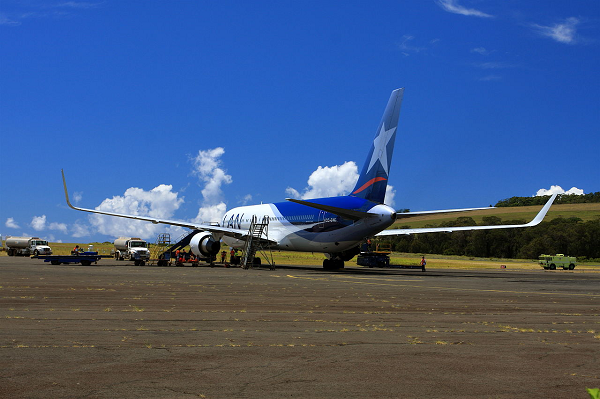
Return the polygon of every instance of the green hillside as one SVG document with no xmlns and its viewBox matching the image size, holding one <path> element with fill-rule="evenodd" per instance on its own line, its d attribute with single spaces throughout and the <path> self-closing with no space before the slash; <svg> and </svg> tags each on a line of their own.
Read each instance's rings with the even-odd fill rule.
<svg viewBox="0 0 600 399">
<path fill-rule="evenodd" d="M 553 205 L 542 223 L 537 226 L 528 228 L 469 231 L 462 231 L 451 233 L 439 233 L 417 234 L 408 236 L 386 237 L 379 240 L 391 244 L 394 250 L 399 252 L 470 256 L 492 258 L 511 258 L 534 259 L 541 254 L 550 254 L 563 253 L 583 259 L 600 259 L 600 203 L 583 203 L 581 204 L 563 204 Z M 542 206 L 520 206 L 518 207 L 505 207 L 474 211 L 448 214 L 438 214 L 401 218 L 390 228 L 448 227 L 499 224 L 520 224 L 532 220 L 539 211 Z"/>
<path fill-rule="evenodd" d="M 519 206 L 517 207 L 501 207 L 475 211 L 417 216 L 406 218 L 399 218 L 391 228 L 395 229 L 404 227 L 415 228 L 419 228 L 429 226 L 440 226 L 443 224 L 454 221 L 458 218 L 463 217 L 470 217 L 478 224 L 483 224 L 483 218 L 493 216 L 498 217 L 503 220 L 522 220 L 529 221 L 534 218 L 541 208 L 541 206 Z M 578 218 L 585 222 L 600 219 L 600 203 L 584 203 L 577 204 L 552 205 L 545 219 L 547 221 L 557 218 Z"/>
</svg>

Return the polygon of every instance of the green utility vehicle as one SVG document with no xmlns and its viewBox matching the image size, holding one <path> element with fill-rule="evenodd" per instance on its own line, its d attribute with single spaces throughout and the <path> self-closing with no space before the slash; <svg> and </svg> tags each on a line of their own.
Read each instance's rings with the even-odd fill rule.
<svg viewBox="0 0 600 399">
<path fill-rule="evenodd" d="M 573 270 L 576 265 L 576 257 L 570 257 L 563 254 L 556 254 L 555 256 L 547 255 L 539 255 L 539 263 L 544 269 L 549 270 L 554 270 L 558 267 L 561 267 L 565 270 Z"/>
</svg>

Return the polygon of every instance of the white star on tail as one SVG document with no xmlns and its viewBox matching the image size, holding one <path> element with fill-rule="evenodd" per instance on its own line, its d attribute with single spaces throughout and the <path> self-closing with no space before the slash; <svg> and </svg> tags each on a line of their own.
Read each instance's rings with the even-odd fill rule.
<svg viewBox="0 0 600 399">
<path fill-rule="evenodd" d="M 378 159 L 381 163 L 384 169 L 385 173 L 389 175 L 389 166 L 387 156 L 387 145 L 396 129 L 396 127 L 386 131 L 385 128 L 385 124 L 383 123 L 379 134 L 374 140 L 374 148 L 368 169 L 369 172 Z"/>
</svg>

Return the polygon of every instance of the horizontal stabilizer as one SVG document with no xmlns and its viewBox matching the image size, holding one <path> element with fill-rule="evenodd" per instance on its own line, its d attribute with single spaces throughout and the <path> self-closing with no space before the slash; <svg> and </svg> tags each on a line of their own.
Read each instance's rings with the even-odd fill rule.
<svg viewBox="0 0 600 399">
<path fill-rule="evenodd" d="M 425 228 L 403 229 L 390 229 L 382 231 L 375 236 L 404 235 L 423 233 L 444 232 L 482 230 L 531 227 L 539 224 L 544 218 L 555 199 L 558 194 L 553 194 L 551 197 L 539 212 L 533 220 L 526 224 L 512 225 L 499 225 L 477 226 L 444 227 Z"/>
<path fill-rule="evenodd" d="M 320 204 L 296 199 L 286 198 L 286 200 L 303 205 L 324 211 L 337 215 L 345 219 L 353 220 L 356 221 L 372 215 L 367 212 L 357 211 L 337 207 L 329 205 Z"/>
</svg>

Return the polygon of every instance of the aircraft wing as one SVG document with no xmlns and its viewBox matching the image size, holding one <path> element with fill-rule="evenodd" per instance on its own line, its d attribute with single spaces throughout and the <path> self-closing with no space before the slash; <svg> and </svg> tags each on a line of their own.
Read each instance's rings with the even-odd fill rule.
<svg viewBox="0 0 600 399">
<path fill-rule="evenodd" d="M 475 230 L 504 229 L 509 228 L 514 228 L 531 227 L 539 224 L 544 218 L 555 199 L 558 194 L 553 194 L 547 202 L 535 217 L 533 220 L 526 224 L 510 225 L 500 225 L 478 226 L 443 227 L 425 228 L 403 229 L 393 229 L 383 230 L 375 236 L 404 235 L 417 234 L 421 233 L 444 232 L 464 231 Z M 482 208 L 486 210 L 490 208 Z"/>
<path fill-rule="evenodd" d="M 469 208 L 454 209 L 438 210 L 426 211 L 404 212 L 397 212 L 396 215 L 397 219 L 402 218 L 406 218 L 430 214 L 444 213 L 461 212 L 479 210 L 495 209 L 497 207 L 493 207 L 489 207 Z"/>
<path fill-rule="evenodd" d="M 248 235 L 248 231 L 244 230 L 221 227 L 216 225 L 208 224 L 202 224 L 171 220 L 154 218 L 147 216 L 130 215 L 77 207 L 73 206 L 70 202 L 63 169 L 61 170 L 62 174 L 64 189 L 67 203 L 70 208 L 80 211 L 105 215 L 132 219 L 150 222 L 154 224 L 164 224 L 211 232 L 213 233 L 222 234 L 235 238 L 242 239 Z"/>
</svg>

